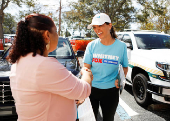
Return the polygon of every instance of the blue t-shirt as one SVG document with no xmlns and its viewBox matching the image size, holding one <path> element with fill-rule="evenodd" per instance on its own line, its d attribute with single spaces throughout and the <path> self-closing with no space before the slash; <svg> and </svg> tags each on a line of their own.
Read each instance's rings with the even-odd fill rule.
<svg viewBox="0 0 170 121">
<path fill-rule="evenodd" d="M 87 45 L 84 57 L 83 62 L 91 65 L 91 70 L 93 74 L 92 88 L 93 87 L 95 87 L 101 89 L 108 89 L 114 87 L 115 87 L 115 81 L 118 73 L 119 65 L 120 64 L 122 64 L 123 67 L 128 67 L 127 48 L 125 43 L 117 39 L 115 39 L 115 42 L 111 45 L 107 45 L 109 46 L 103 45 L 100 41 L 100 39 L 95 39 L 97 40 L 94 40 Z"/>
</svg>

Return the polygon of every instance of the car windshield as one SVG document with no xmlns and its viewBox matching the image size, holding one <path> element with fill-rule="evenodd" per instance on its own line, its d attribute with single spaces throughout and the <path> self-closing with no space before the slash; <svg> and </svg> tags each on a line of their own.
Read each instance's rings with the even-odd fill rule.
<svg viewBox="0 0 170 121">
<path fill-rule="evenodd" d="M 10 71 L 11 65 L 6 59 L 2 60 L 1 58 L 0 63 L 0 71 Z"/>
<path fill-rule="evenodd" d="M 61 58 L 59 57 L 64 58 L 68 58 L 73 56 L 72 53 L 71 46 L 68 41 L 68 40 L 61 38 L 59 38 L 57 48 L 52 52 L 50 52 L 48 56 L 55 56 L 57 58 Z"/>
<path fill-rule="evenodd" d="M 48 56 L 50 57 L 50 56 L 58 58 L 64 58 L 62 59 L 66 58 L 70 59 L 74 58 L 73 55 L 71 47 L 71 45 L 68 40 L 61 38 L 59 38 L 58 44 L 56 49 L 52 52 L 50 52 Z M 10 71 L 11 64 L 6 60 L 7 55 L 8 57 L 9 51 L 8 49 L 2 57 L 1 56 L 0 63 L 0 71 Z"/>
<path fill-rule="evenodd" d="M 6 59 L 6 57 L 7 57 L 9 53 L 9 48 L 1 58 L 0 56 L 0 71 L 10 71 L 11 65 Z"/>
<path fill-rule="evenodd" d="M 134 35 L 137 43 L 138 48 L 141 49 L 170 49 L 170 36 L 166 35 L 162 35 L 150 34 L 136 34 Z"/>
</svg>

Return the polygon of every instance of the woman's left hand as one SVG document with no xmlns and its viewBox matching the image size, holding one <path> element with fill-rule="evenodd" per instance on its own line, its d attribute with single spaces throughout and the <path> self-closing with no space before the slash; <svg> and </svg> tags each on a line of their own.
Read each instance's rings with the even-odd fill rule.
<svg viewBox="0 0 170 121">
<path fill-rule="evenodd" d="M 77 106 L 81 105 L 85 100 L 86 99 L 82 100 L 76 100 L 76 102 Z"/>
<path fill-rule="evenodd" d="M 116 78 L 115 83 L 116 88 L 119 88 L 118 82 L 118 78 L 117 80 Z"/>
</svg>

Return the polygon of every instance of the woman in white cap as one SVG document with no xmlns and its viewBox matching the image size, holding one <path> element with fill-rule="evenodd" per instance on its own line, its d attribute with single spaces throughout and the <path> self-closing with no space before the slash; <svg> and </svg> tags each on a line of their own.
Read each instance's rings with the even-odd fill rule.
<svg viewBox="0 0 170 121">
<path fill-rule="evenodd" d="M 88 27 L 88 29 L 92 28 L 99 38 L 89 43 L 86 49 L 83 61 L 84 62 L 84 66 L 92 70 L 93 76 L 92 89 L 90 97 L 91 102 L 93 110 L 96 120 L 97 120 L 99 105 L 100 104 L 102 110 L 103 116 L 103 121 L 112 121 L 114 120 L 114 116 L 119 100 L 119 89 L 117 76 L 118 74 L 119 65 L 120 63 L 123 67 L 124 72 L 125 76 L 126 76 L 128 69 L 127 49 L 126 44 L 117 39 L 114 28 L 111 23 L 110 17 L 106 14 L 104 13 L 101 13 L 97 14 L 93 17 L 92 22 Z"/>
</svg>

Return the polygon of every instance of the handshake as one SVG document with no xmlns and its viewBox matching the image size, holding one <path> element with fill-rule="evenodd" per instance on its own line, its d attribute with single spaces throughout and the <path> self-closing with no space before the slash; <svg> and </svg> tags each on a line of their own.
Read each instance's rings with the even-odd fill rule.
<svg viewBox="0 0 170 121">
<path fill-rule="evenodd" d="M 82 71 L 80 72 L 83 77 L 84 74 L 90 77 L 92 82 L 93 78 L 93 75 L 91 70 L 86 67 L 84 67 L 80 70 Z"/>
<path fill-rule="evenodd" d="M 82 71 L 80 72 L 82 76 L 81 75 L 81 80 L 84 81 L 85 81 L 91 85 L 89 86 L 91 86 L 93 78 L 93 75 L 91 70 L 86 67 L 84 67 L 80 70 Z M 85 100 L 86 99 L 82 100 L 76 100 L 77 107 L 82 104 Z"/>
</svg>

